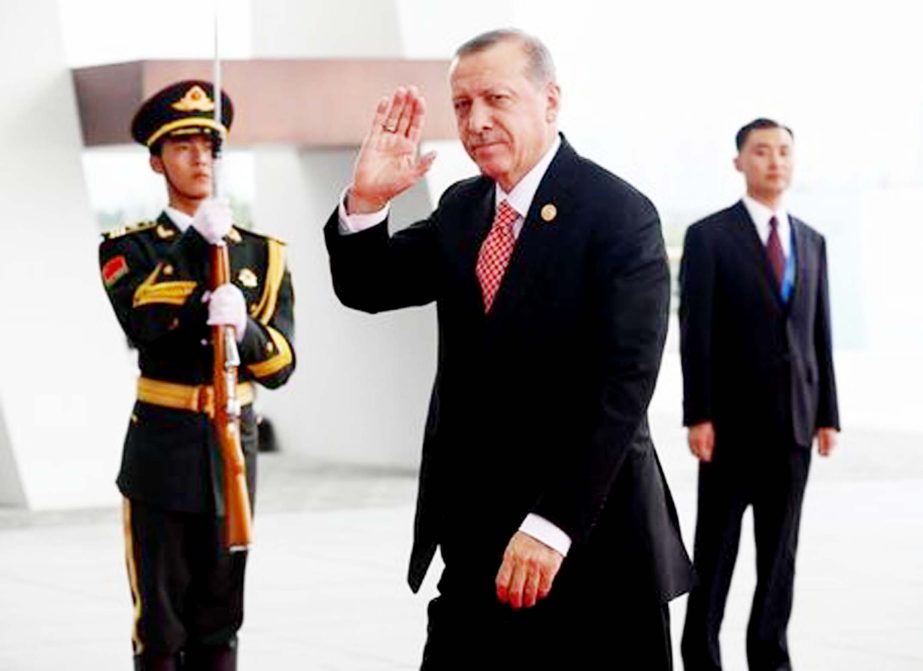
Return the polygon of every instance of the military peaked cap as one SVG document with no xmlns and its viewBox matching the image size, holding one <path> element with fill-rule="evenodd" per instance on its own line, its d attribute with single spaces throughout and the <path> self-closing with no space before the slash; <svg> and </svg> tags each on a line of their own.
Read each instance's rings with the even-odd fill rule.
<svg viewBox="0 0 923 671">
<path fill-rule="evenodd" d="M 187 134 L 220 132 L 222 137 L 226 136 L 233 119 L 233 105 L 228 95 L 222 91 L 221 125 L 215 122 L 215 106 L 212 83 L 201 80 L 187 80 L 170 85 L 155 94 L 143 103 L 135 115 L 131 125 L 131 133 L 134 140 L 152 149 L 164 137 Z"/>
</svg>

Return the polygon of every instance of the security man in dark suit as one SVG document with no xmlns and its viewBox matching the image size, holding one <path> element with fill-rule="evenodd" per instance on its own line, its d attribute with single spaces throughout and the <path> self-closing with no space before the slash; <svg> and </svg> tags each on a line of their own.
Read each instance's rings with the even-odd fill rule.
<svg viewBox="0 0 923 671">
<path fill-rule="evenodd" d="M 746 194 L 741 201 L 691 226 L 686 233 L 680 278 L 681 355 L 684 379 L 684 417 L 691 452 L 700 460 L 694 562 L 699 579 L 689 596 L 682 646 L 685 671 L 721 670 L 719 631 L 738 548 L 743 511 L 752 504 L 757 558 L 757 583 L 747 633 L 747 654 L 751 671 L 791 670 L 786 631 L 792 607 L 795 558 L 803 496 L 810 463 L 812 442 L 817 439 L 819 455 L 828 456 L 835 446 L 839 424 L 832 353 L 825 240 L 819 233 L 787 213 L 782 198 L 790 183 L 793 163 L 793 131 L 769 119 L 757 119 L 738 131 L 735 166 L 746 178 Z"/>
<path fill-rule="evenodd" d="M 497 30 L 475 37 L 458 49 L 449 74 L 459 137 L 482 174 L 450 186 L 429 218 L 389 235 L 386 204 L 425 174 L 434 156 L 417 157 L 425 104 L 413 86 L 382 99 L 356 162 L 352 184 L 325 228 L 335 290 L 342 303 L 369 313 L 436 302 L 439 326 L 438 365 L 425 432 L 409 583 L 417 591 L 438 545 L 445 563 L 437 598 L 431 602 L 423 669 L 573 669 L 618 668 L 660 671 L 672 668 L 668 603 L 689 588 L 692 569 L 681 540 L 675 510 L 648 428 L 647 409 L 657 377 L 667 327 L 669 275 L 658 215 L 650 201 L 627 183 L 577 153 L 557 131 L 560 94 L 550 54 L 538 39 L 515 30 Z"/>
<path fill-rule="evenodd" d="M 99 250 L 103 282 L 121 327 L 138 353 L 140 376 L 117 482 L 123 495 L 127 566 L 134 605 L 133 644 L 136 668 L 160 671 L 202 669 L 227 671 L 236 668 L 236 633 L 242 622 L 246 552 L 227 552 L 222 536 L 223 501 L 222 484 L 223 466 L 212 423 L 214 408 L 211 325 L 233 326 L 240 355 L 238 398 L 242 405 L 240 432 L 251 502 L 256 486 L 257 427 L 253 408 L 254 382 L 272 388 L 283 385 L 294 370 L 292 286 L 281 241 L 233 226 L 230 209 L 225 201 L 211 199 L 214 142 L 223 140 L 234 118 L 231 100 L 222 92 L 222 125 L 215 122 L 213 88 L 205 81 L 183 81 L 164 88 L 143 104 L 132 122 L 132 137 L 150 149 L 150 166 L 165 178 L 170 204 L 157 220 L 105 234 Z M 209 291 L 209 249 L 212 244 L 228 245 L 231 282 Z"/>
</svg>

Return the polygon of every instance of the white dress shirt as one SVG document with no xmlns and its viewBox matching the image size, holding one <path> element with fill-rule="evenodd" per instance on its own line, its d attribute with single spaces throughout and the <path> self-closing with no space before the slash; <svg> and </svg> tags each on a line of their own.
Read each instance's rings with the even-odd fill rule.
<svg viewBox="0 0 923 671">
<path fill-rule="evenodd" d="M 789 258 L 791 251 L 791 225 L 786 209 L 782 204 L 775 210 L 745 194 L 742 199 L 745 206 L 756 228 L 758 235 L 764 246 L 767 245 L 771 229 L 769 222 L 772 217 L 776 216 L 778 234 L 785 258 Z"/>
<path fill-rule="evenodd" d="M 171 206 L 166 206 L 165 211 L 173 223 L 184 233 L 192 223 L 193 217 Z"/>
<path fill-rule="evenodd" d="M 518 215 L 517 219 L 513 224 L 513 236 L 518 238 L 524 224 L 525 216 L 528 212 L 542 179 L 561 144 L 560 136 L 556 136 L 554 141 L 549 149 L 529 172 L 507 193 L 497 183 L 495 187 L 496 191 L 495 206 L 498 206 L 505 198 Z M 520 530 L 566 556 L 571 544 L 571 539 L 564 531 L 546 519 L 530 512 L 520 526 Z M 377 212 L 365 214 L 348 214 L 344 205 L 348 188 L 340 195 L 338 212 L 340 233 L 346 235 L 359 232 L 385 221 L 389 211 L 389 204 Z"/>
</svg>

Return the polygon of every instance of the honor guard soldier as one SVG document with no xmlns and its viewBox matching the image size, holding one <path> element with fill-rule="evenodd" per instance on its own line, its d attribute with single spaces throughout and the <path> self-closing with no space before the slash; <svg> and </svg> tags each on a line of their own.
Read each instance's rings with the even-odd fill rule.
<svg viewBox="0 0 923 671">
<path fill-rule="evenodd" d="M 213 420 L 214 411 L 212 326 L 233 327 L 239 353 L 237 400 L 241 406 L 239 432 L 251 505 L 256 485 L 257 425 L 252 405 L 255 382 L 271 389 L 284 384 L 294 370 L 293 329 L 293 293 L 282 242 L 233 226 L 228 202 L 212 198 L 214 152 L 232 124 L 233 110 L 230 98 L 222 92 L 220 123 L 216 118 L 212 84 L 202 81 L 183 81 L 165 88 L 143 103 L 133 120 L 132 138 L 149 148 L 151 169 L 164 177 L 170 201 L 164 212 L 155 220 L 105 234 L 100 249 L 102 280 L 119 322 L 137 352 L 140 371 L 136 403 L 130 419 L 117 484 L 123 495 L 127 566 L 134 607 L 133 647 L 136 670 L 236 669 L 237 632 L 243 620 L 243 589 L 247 551 L 229 552 L 224 536 L 225 498 L 222 485 L 224 469 Z M 212 290 L 209 285 L 211 247 L 226 244 L 231 281 Z"/>
</svg>

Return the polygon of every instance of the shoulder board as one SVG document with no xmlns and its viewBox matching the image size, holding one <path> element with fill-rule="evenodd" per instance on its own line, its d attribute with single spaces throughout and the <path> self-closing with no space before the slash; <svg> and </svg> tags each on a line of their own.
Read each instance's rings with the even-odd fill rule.
<svg viewBox="0 0 923 671">
<path fill-rule="evenodd" d="M 286 245 L 285 241 L 277 238 L 248 229 L 236 226 L 234 226 L 232 230 L 237 232 L 242 237 L 248 237 L 266 240 L 272 240 L 282 245 Z"/>
<path fill-rule="evenodd" d="M 116 228 L 102 234 L 105 240 L 111 240 L 128 234 L 135 233 L 150 229 L 157 226 L 158 221 L 146 221 L 135 224 Z"/>
</svg>

